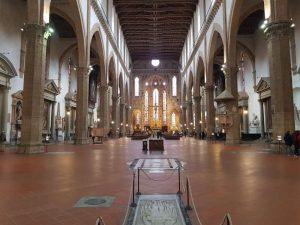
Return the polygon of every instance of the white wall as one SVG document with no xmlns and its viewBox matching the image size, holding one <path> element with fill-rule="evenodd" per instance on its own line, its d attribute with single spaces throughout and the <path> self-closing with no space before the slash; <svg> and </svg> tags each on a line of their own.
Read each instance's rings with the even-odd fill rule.
<svg viewBox="0 0 300 225">
<path fill-rule="evenodd" d="M 257 82 L 259 82 L 260 78 L 263 77 L 268 77 L 270 76 L 269 71 L 269 62 L 267 53 L 268 53 L 266 41 L 262 32 L 258 31 L 257 31 L 254 38 L 254 50 L 256 66 L 256 70 Z"/>
<path fill-rule="evenodd" d="M 26 10 L 23 9 L 26 7 L 26 2 L 17 0 L 13 0 L 9 1 L 0 1 L 0 52 L 6 56 L 10 61 L 19 75 L 11 79 L 11 88 L 8 95 L 8 112 L 11 118 L 12 104 L 12 100 L 11 95 L 20 90 L 23 89 L 23 79 L 19 76 L 20 60 L 21 38 L 21 32 L 20 30 L 23 26 L 26 19 Z M 7 126 L 7 135 L 6 139 L 9 140 L 9 136 L 11 128 L 9 123 Z M 11 12 L 14 12 L 13 17 Z"/>
</svg>

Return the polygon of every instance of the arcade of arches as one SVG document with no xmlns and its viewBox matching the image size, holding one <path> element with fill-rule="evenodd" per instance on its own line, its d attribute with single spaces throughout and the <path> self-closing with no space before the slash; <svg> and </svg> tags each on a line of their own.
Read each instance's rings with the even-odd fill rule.
<svg viewBox="0 0 300 225">
<path fill-rule="evenodd" d="M 95 127 L 103 138 L 103 146 L 115 143 L 126 145 L 132 135 L 161 131 L 167 135 L 187 134 L 190 143 L 179 141 L 188 151 L 191 142 L 198 147 L 205 145 L 206 151 L 212 143 L 208 141 L 218 138 L 234 148 L 249 140 L 253 143 L 278 147 L 286 132 L 300 130 L 300 13 L 300 3 L 296 0 L 170 0 L 153 1 L 123 0 L 0 0 L 0 148 L 3 154 L 14 152 L 25 154 L 46 153 L 45 143 L 53 148 L 54 142 L 61 149 L 91 145 L 90 130 Z M 159 65 L 154 66 L 150 63 L 154 59 L 159 59 Z"/>
<path fill-rule="evenodd" d="M 127 45 L 126 39 L 129 34 L 122 32 L 123 17 L 118 22 L 118 3 L 104 2 L 99 5 L 92 1 L 84 14 L 88 20 L 81 20 L 82 16 L 73 15 L 83 13 L 84 6 L 72 1 L 61 4 L 55 1 L 45 3 L 45 10 L 39 13 L 34 5 L 27 1 L 1 2 L 4 11 L 16 10 L 20 16 L 14 20 L 2 20 L 1 29 L 1 119 L 0 126 L 3 138 L 10 144 L 19 143 L 19 152 L 43 152 L 42 140 L 47 136 L 53 141 L 73 140 L 78 144 L 88 143 L 88 128 L 101 127 L 104 138 L 108 134 L 114 137 L 127 135 L 137 129 L 162 129 L 167 132 L 177 131 L 182 132 L 186 131 L 198 139 L 204 131 L 209 138 L 213 133 L 226 133 L 226 143 L 238 143 L 244 138 L 259 137 L 276 139 L 288 130 L 292 131 L 300 129 L 299 112 L 299 76 L 298 69 L 299 53 L 297 43 L 298 38 L 297 15 L 294 10 L 299 7 L 294 1 L 274 3 L 259 1 L 251 2 L 246 0 L 240 2 L 204 1 L 197 4 L 191 24 L 179 56 L 168 54 L 169 49 L 162 49 L 161 62 L 157 68 L 150 64 L 151 56 L 159 58 L 158 53 L 141 57 L 132 61 L 130 52 L 137 51 L 136 46 Z M 111 21 L 104 23 L 100 18 L 112 15 Z M 159 96 L 156 103 L 153 96 L 155 88 Z M 98 7 L 104 7 L 106 11 L 97 12 Z M 207 23 L 203 14 L 212 21 Z M 55 33 L 48 32 L 51 25 Z M 35 49 L 36 43 L 41 43 Z M 87 24 L 90 28 L 86 31 Z"/>
</svg>

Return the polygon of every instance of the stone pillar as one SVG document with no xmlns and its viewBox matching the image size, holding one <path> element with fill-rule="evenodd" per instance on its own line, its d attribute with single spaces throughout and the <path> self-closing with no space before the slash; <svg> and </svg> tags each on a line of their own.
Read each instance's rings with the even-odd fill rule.
<svg viewBox="0 0 300 225">
<path fill-rule="evenodd" d="M 187 120 L 187 125 L 189 132 L 192 132 L 193 130 L 194 125 L 193 122 L 193 104 L 192 100 L 191 100 L 187 102 L 187 109 L 188 117 L 187 115 L 188 122 Z"/>
<path fill-rule="evenodd" d="M 184 131 L 187 130 L 187 118 L 186 120 L 187 112 L 187 108 L 186 103 L 183 103 L 182 108 L 182 128 Z"/>
<path fill-rule="evenodd" d="M 56 140 L 55 125 L 55 110 L 56 102 L 53 102 L 52 105 L 51 121 L 51 134 L 52 140 Z"/>
<path fill-rule="evenodd" d="M 261 100 L 259 100 L 260 106 L 260 114 L 261 130 L 261 138 L 264 138 L 265 136 L 265 132 L 264 134 L 265 128 L 264 116 L 264 112 L 263 101 Z"/>
<path fill-rule="evenodd" d="M 126 134 L 130 132 L 129 116 L 129 106 L 125 105 L 125 124 Z"/>
<path fill-rule="evenodd" d="M 104 137 L 107 137 L 107 135 L 109 131 L 109 114 L 108 91 L 109 87 L 106 85 L 104 85 L 100 87 L 100 127 L 103 128 L 104 133 Z"/>
<path fill-rule="evenodd" d="M 248 118 L 248 111 L 247 107 L 243 107 L 243 113 L 242 111 L 243 115 L 243 130 L 245 134 L 249 133 Z"/>
<path fill-rule="evenodd" d="M 2 111 L 2 119 L 1 117 L 2 130 L 0 130 L 0 132 L 4 132 L 6 139 L 7 140 L 8 140 L 7 137 L 7 122 L 8 106 L 8 96 L 9 88 L 4 88 L 3 90 L 3 94 Z"/>
<path fill-rule="evenodd" d="M 119 133 L 119 114 L 118 112 L 119 98 L 120 100 L 119 96 L 113 96 L 112 99 L 112 129 L 113 135 L 111 136 L 116 137 L 118 137 Z"/>
<path fill-rule="evenodd" d="M 124 103 L 120 103 L 120 131 L 123 136 L 125 135 L 125 131 L 126 119 L 125 120 L 126 116 L 125 105 Z"/>
<path fill-rule="evenodd" d="M 65 122 L 66 123 L 65 126 L 65 140 L 69 141 L 70 139 L 70 130 L 71 126 L 70 128 L 71 118 L 71 108 L 66 108 L 65 119 L 66 119 Z"/>
<path fill-rule="evenodd" d="M 194 97 L 195 111 L 195 121 L 196 125 L 195 123 L 196 133 L 196 138 L 200 139 L 201 135 L 201 123 L 200 125 L 201 117 L 201 96 L 196 96 Z"/>
<path fill-rule="evenodd" d="M 225 77 L 225 91 L 220 95 L 222 95 L 221 100 L 223 100 L 225 104 L 226 108 L 226 122 L 225 126 L 226 132 L 226 143 L 231 144 L 236 144 L 240 143 L 240 117 L 238 109 L 238 98 L 237 79 L 238 67 L 236 66 L 232 66 L 228 63 L 223 69 Z"/>
<path fill-rule="evenodd" d="M 47 124 L 46 128 L 47 132 L 47 135 L 51 133 L 51 121 L 52 109 L 53 105 L 52 107 L 52 102 L 49 102 L 48 106 L 47 119 Z"/>
<path fill-rule="evenodd" d="M 18 149 L 18 153 L 41 153 L 45 151 L 42 141 L 43 114 L 44 94 L 45 70 L 47 37 L 44 26 L 36 24 L 27 24 L 24 29 L 27 36 L 27 53 L 26 51 L 25 69 L 23 94 L 24 98 L 23 103 L 22 126 L 22 130 L 21 143 Z"/>
<path fill-rule="evenodd" d="M 76 125 L 75 144 L 87 144 L 89 143 L 88 134 L 88 89 L 89 73 L 89 69 L 86 67 L 78 67 L 76 71 L 77 71 L 77 98 L 76 107 L 77 105 L 76 112 Z"/>
<path fill-rule="evenodd" d="M 207 137 L 211 137 L 212 133 L 216 132 L 215 131 L 215 115 L 214 98 L 214 86 L 212 85 L 207 85 L 205 86 L 206 98 L 206 102 L 207 116 L 206 120 L 207 132 Z"/>
<path fill-rule="evenodd" d="M 286 131 L 293 131 L 295 128 L 293 100 L 292 78 L 291 73 L 290 43 L 291 27 L 291 21 L 284 21 L 272 22 L 267 25 L 265 32 L 267 42 L 269 61 L 270 78 L 271 88 L 271 97 L 272 123 L 273 137 L 274 141 L 279 135 L 283 137 Z"/>
<path fill-rule="evenodd" d="M 133 128 L 132 124 L 133 126 L 132 121 L 132 109 L 130 105 L 128 108 L 129 109 L 128 112 L 128 118 L 129 132 L 132 133 L 133 132 Z"/>
</svg>

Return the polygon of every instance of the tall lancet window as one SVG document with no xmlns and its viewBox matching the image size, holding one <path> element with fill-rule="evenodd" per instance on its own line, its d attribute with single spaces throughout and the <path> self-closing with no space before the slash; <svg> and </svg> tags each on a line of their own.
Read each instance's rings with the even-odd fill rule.
<svg viewBox="0 0 300 225">
<path fill-rule="evenodd" d="M 146 123 L 148 126 L 149 122 L 149 119 L 148 114 L 149 116 L 148 111 L 148 101 L 149 103 L 148 96 L 148 91 L 146 91 L 145 94 L 145 119 L 144 117 L 145 121 L 145 125 Z"/>
<path fill-rule="evenodd" d="M 177 79 L 175 75 L 172 79 L 172 96 L 177 96 Z"/>
<path fill-rule="evenodd" d="M 134 85 L 135 91 L 135 96 L 139 96 L 139 79 L 137 76 L 135 79 L 135 87 Z"/>
<path fill-rule="evenodd" d="M 153 120 L 157 122 L 159 119 L 159 93 L 158 89 L 154 89 L 153 94 Z"/>
<path fill-rule="evenodd" d="M 171 123 L 172 127 L 174 127 L 176 126 L 176 116 L 174 112 L 172 114 L 172 125 Z"/>
<path fill-rule="evenodd" d="M 140 113 L 137 113 L 136 116 L 136 125 L 140 125 Z"/>
<path fill-rule="evenodd" d="M 163 95 L 163 122 L 165 126 L 167 123 L 167 102 L 166 93 L 164 90 Z"/>
</svg>

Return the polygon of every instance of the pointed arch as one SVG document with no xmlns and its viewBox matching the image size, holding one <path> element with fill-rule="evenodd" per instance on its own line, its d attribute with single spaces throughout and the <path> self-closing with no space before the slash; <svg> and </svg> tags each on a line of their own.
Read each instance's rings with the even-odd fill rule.
<svg viewBox="0 0 300 225">
<path fill-rule="evenodd" d="M 95 38 L 95 40 L 97 48 L 96 50 L 98 54 L 99 59 L 100 73 L 100 83 L 102 84 L 106 84 L 106 79 L 107 81 L 105 70 L 106 72 L 105 63 L 105 53 L 102 36 L 100 30 L 100 24 L 94 24 L 91 30 L 91 34 L 89 42 L 89 46 L 93 45 L 92 44 L 93 38 Z"/>
<path fill-rule="evenodd" d="M 202 54 L 200 54 L 197 61 L 196 68 L 196 73 L 194 77 L 194 92 L 196 93 L 195 96 L 201 95 L 200 94 L 200 88 L 201 82 L 201 78 L 204 78 L 205 74 L 205 67 L 204 58 Z"/>
<path fill-rule="evenodd" d="M 207 70 L 206 78 L 206 82 L 208 85 L 212 85 L 213 83 L 213 67 L 216 50 L 221 46 L 223 45 L 224 51 L 224 64 L 226 61 L 226 51 L 224 39 L 224 34 L 222 29 L 220 25 L 218 24 L 214 24 L 211 37 L 210 36 L 210 41 L 208 46 L 209 54 Z M 218 41 L 222 41 L 220 42 L 218 44 Z"/>
<path fill-rule="evenodd" d="M 121 101 L 124 103 L 125 98 L 124 97 L 124 91 L 123 80 L 123 76 L 121 72 L 119 75 L 119 80 L 118 85 L 120 92 Z"/>
<path fill-rule="evenodd" d="M 117 96 L 118 93 L 117 92 L 118 88 L 117 87 L 116 70 L 116 66 L 115 61 L 113 56 L 112 56 L 109 61 L 108 68 L 108 85 L 112 87 L 112 92 L 113 96 Z"/>
<path fill-rule="evenodd" d="M 194 76 L 192 72 L 193 71 L 190 71 L 189 74 L 187 86 L 187 91 L 188 89 L 187 95 L 187 99 L 190 100 L 191 100 L 192 96 L 192 90 L 194 83 L 193 84 Z"/>
</svg>

